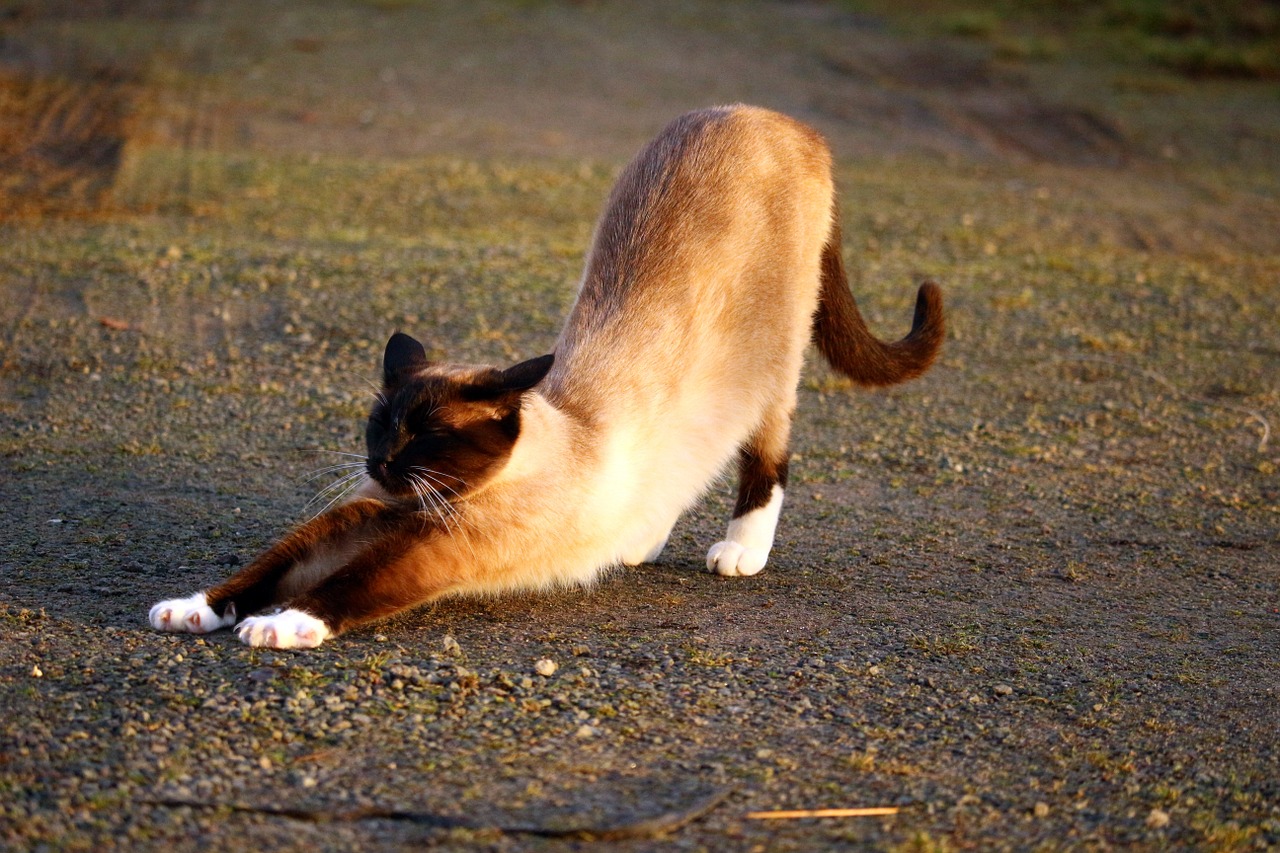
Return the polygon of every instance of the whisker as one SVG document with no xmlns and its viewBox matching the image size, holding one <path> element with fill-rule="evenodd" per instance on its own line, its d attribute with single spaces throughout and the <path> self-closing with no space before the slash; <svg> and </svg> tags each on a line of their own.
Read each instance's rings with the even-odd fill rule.
<svg viewBox="0 0 1280 853">
<path fill-rule="evenodd" d="M 318 490 L 315 496 L 312 498 L 312 502 L 330 493 L 335 490 L 340 489 L 362 473 L 358 471 L 353 471 L 344 474 Z"/>
<path fill-rule="evenodd" d="M 328 474 L 340 471 L 347 471 L 357 469 L 363 470 L 365 466 L 364 463 L 356 462 L 347 462 L 321 468 L 311 472 L 302 478 L 302 482 L 310 482 Z"/>
<path fill-rule="evenodd" d="M 322 514 L 357 487 L 363 479 L 364 473 L 362 469 L 344 475 L 318 491 L 303 507 L 304 512 L 317 502 L 331 498 L 323 508 L 312 517 L 316 517 Z"/>
<path fill-rule="evenodd" d="M 454 523 L 457 519 L 452 507 L 436 491 L 427 481 L 417 474 L 409 474 L 421 489 L 418 493 L 423 503 L 424 515 L 434 516 L 444 528 L 451 537 L 455 534 Z"/>
<path fill-rule="evenodd" d="M 361 460 L 367 460 L 367 456 L 363 454 L 359 454 L 320 448 L 308 449 L 303 448 L 296 452 L 327 453 L 348 457 Z"/>
<path fill-rule="evenodd" d="M 441 482 L 433 475 L 448 476 L 465 485 L 465 481 L 460 478 L 414 465 L 414 470 L 422 472 L 413 476 L 423 478 L 431 484 L 430 496 L 437 515 L 450 536 L 464 545 L 474 559 L 477 555 L 469 534 L 464 516 L 455 505 L 441 494 L 440 488 L 446 489 L 460 499 L 461 497 L 455 489 Z"/>
<path fill-rule="evenodd" d="M 323 514 L 357 488 L 359 482 L 354 475 L 347 479 L 347 485 L 336 495 L 319 511 L 312 516 L 313 519 Z"/>
<path fill-rule="evenodd" d="M 440 483 L 440 485 L 450 489 L 457 496 L 461 499 L 461 495 L 441 481 L 440 478 L 448 478 L 456 481 L 465 487 L 466 481 L 462 478 L 433 469 L 420 466 L 413 466 L 413 470 L 419 471 Z"/>
<path fill-rule="evenodd" d="M 386 399 L 384 389 L 376 383 L 367 377 L 354 374 L 352 374 L 371 389 L 374 393 L 374 395 L 385 403 Z"/>
<path fill-rule="evenodd" d="M 415 474 L 409 472 L 408 476 L 412 490 L 417 498 L 422 512 L 425 513 L 428 511 L 428 495 L 425 483 Z"/>
</svg>

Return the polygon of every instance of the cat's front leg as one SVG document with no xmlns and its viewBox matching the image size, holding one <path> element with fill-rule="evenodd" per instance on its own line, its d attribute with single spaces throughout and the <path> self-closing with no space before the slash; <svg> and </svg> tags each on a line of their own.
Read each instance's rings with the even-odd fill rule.
<svg viewBox="0 0 1280 853">
<path fill-rule="evenodd" d="M 218 614 L 209 606 L 205 592 L 198 592 L 186 598 L 162 601 L 153 606 L 149 613 L 150 624 L 157 630 L 169 632 L 207 633 L 236 624 L 236 614 L 234 605 L 227 607 L 222 615 Z"/>
<path fill-rule="evenodd" d="M 236 633 L 243 642 L 251 646 L 284 649 L 304 649 L 315 648 L 332 634 L 323 620 L 297 609 L 287 609 L 275 614 L 248 617 L 237 626 Z"/>
<path fill-rule="evenodd" d="M 241 641 L 254 647 L 310 649 L 349 628 L 375 620 L 440 596 L 456 583 L 470 552 L 453 537 L 441 535 L 439 530 L 423 530 L 420 520 L 412 520 L 397 529 L 382 529 L 376 539 L 336 571 L 304 593 L 289 601 L 287 609 L 271 614 L 246 619 L 236 628 Z"/>
<path fill-rule="evenodd" d="M 149 621 L 154 629 L 169 632 L 205 633 L 235 625 L 238 616 L 250 614 L 276 603 L 280 583 L 290 571 L 324 545 L 330 545 L 356 528 L 386 511 L 387 505 L 374 499 L 359 499 L 334 509 L 296 528 L 242 570 L 223 583 L 185 598 L 160 601 L 149 610 Z"/>
</svg>

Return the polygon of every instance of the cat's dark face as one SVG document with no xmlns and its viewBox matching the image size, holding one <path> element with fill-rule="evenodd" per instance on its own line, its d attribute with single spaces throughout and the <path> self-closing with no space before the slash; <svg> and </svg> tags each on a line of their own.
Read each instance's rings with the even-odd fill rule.
<svg viewBox="0 0 1280 853">
<path fill-rule="evenodd" d="M 553 356 L 542 356 L 504 370 L 489 368 L 460 368 L 429 364 L 421 343 L 399 332 L 389 340 L 384 357 L 384 391 L 373 407 L 366 429 L 368 475 L 393 496 L 434 503 L 433 496 L 449 501 L 481 486 L 499 472 L 510 455 L 521 430 L 520 408 L 522 396 L 543 378 L 552 365 Z"/>
</svg>

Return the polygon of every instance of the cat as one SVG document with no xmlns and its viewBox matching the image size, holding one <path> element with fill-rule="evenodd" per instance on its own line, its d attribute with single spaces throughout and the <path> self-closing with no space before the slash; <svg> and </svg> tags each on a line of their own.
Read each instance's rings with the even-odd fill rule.
<svg viewBox="0 0 1280 853">
<path fill-rule="evenodd" d="M 367 456 L 359 487 L 350 498 L 296 528 L 231 579 L 204 592 L 154 605 L 149 620 L 156 630 L 201 633 L 235 625 L 241 639 L 252 646 L 308 649 L 354 626 L 442 597 L 590 583 L 609 567 L 656 561 L 676 521 L 736 459 L 739 481 L 736 504 L 724 539 L 710 547 L 705 565 L 720 576 L 750 576 L 762 570 L 770 553 L 787 480 L 789 432 L 806 345 L 812 340 L 831 366 L 863 386 L 886 386 L 919 376 L 932 365 L 945 335 L 941 290 L 931 281 L 920 285 L 910 334 L 891 344 L 870 334 L 847 286 L 828 146 L 818 132 L 792 118 L 759 108 L 737 105 L 690 112 L 672 122 L 622 171 L 596 227 L 574 305 L 552 352 L 503 369 L 432 362 L 420 342 L 398 331 L 385 345 L 381 389 L 366 427 Z"/>
</svg>

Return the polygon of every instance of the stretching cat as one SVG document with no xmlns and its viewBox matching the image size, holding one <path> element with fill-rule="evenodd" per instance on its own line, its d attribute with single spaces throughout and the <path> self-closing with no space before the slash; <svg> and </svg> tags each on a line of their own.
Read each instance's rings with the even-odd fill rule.
<svg viewBox="0 0 1280 853">
<path fill-rule="evenodd" d="M 936 284 L 920 286 L 911 333 L 888 345 L 869 334 L 846 284 L 828 148 L 817 132 L 785 116 L 744 105 L 691 112 L 675 120 L 624 170 L 599 221 L 574 306 L 552 354 L 501 369 L 429 362 L 420 343 L 399 332 L 386 344 L 383 387 L 368 422 L 364 480 L 354 497 L 297 528 L 230 580 L 203 593 L 154 605 L 149 619 L 156 630 L 202 633 L 237 624 L 240 639 L 253 646 L 306 649 L 353 626 L 444 596 L 589 583 L 609 566 L 653 561 L 661 553 L 674 523 L 736 458 L 740 479 L 737 503 L 724 540 L 709 548 L 707 569 L 725 576 L 753 575 L 763 568 L 771 549 L 787 476 L 789 430 L 804 352 L 811 337 L 830 364 L 859 384 L 881 387 L 916 377 L 929 368 L 944 338 L 942 299 Z"/>
</svg>

